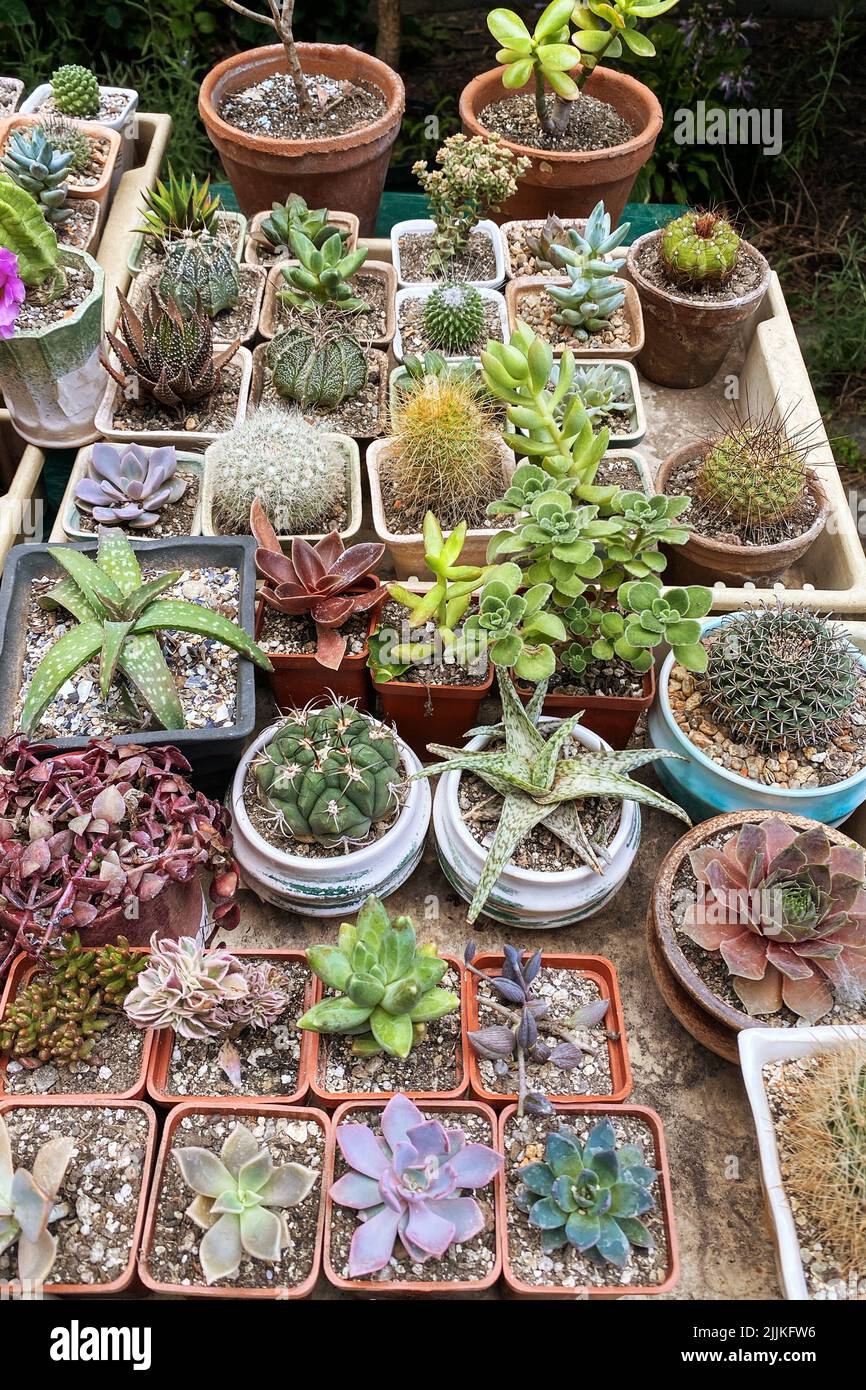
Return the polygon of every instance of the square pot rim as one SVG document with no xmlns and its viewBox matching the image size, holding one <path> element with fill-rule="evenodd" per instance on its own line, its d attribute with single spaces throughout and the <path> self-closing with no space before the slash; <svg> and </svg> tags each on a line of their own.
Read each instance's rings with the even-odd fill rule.
<svg viewBox="0 0 866 1390">
<path fill-rule="evenodd" d="M 108 150 L 101 178 L 94 185 L 77 184 L 73 178 L 69 182 L 69 197 L 75 199 L 91 198 L 104 208 L 107 202 L 112 175 L 121 149 L 121 136 L 118 129 L 94 120 L 74 118 L 76 127 L 88 138 L 94 140 L 108 140 Z M 20 109 L 0 119 L 0 152 L 4 151 L 7 138 L 14 129 L 25 126 L 33 128 L 41 124 L 39 115 L 33 112 L 25 112 Z"/>
<path fill-rule="evenodd" d="M 609 345 L 593 346 L 591 342 L 571 346 L 572 353 L 578 363 L 598 361 L 605 358 L 623 362 L 636 358 L 643 349 L 645 337 L 642 309 L 636 287 L 621 275 L 612 275 L 611 279 L 624 290 L 625 298 L 622 308 L 631 331 L 630 341 L 617 350 Z M 535 288 L 568 287 L 570 282 L 567 276 L 553 277 L 534 275 L 515 277 L 507 282 L 505 288 L 509 333 L 513 332 L 519 315 L 519 301 L 522 294 Z M 555 344 L 545 339 L 555 358 L 560 358 L 568 343 Z"/>
<path fill-rule="evenodd" d="M 397 275 L 397 285 L 398 289 L 418 287 L 432 283 L 434 287 L 443 281 L 416 281 L 403 279 L 399 241 L 401 236 L 414 234 L 419 236 L 435 233 L 437 224 L 433 217 L 412 217 L 401 219 L 393 223 L 389 233 L 392 259 Z M 462 281 L 479 289 L 493 289 L 500 290 L 507 277 L 507 258 L 499 225 L 491 218 L 480 218 L 470 230 L 480 231 L 487 236 L 493 247 L 495 262 L 495 273 L 493 278 Z"/>
<path fill-rule="evenodd" d="M 60 513 L 60 519 L 67 541 L 88 540 L 96 533 L 85 532 L 75 524 L 74 516 L 80 516 L 80 510 L 74 498 L 74 485 L 88 476 L 88 467 L 93 447 L 92 443 L 80 447 L 76 452 Z M 204 455 L 198 452 L 176 448 L 178 466 L 184 465 L 199 477 L 199 494 L 193 518 L 192 525 L 199 528 L 184 536 L 168 537 L 153 537 L 153 539 L 195 540 L 201 538 L 200 522 L 201 502 L 201 491 L 204 463 Z M 147 530 L 137 533 L 117 529 L 129 540 L 147 540 Z M 162 446 L 151 444 L 137 446 L 149 453 Z M 102 442 L 111 443 L 116 441 L 97 440 L 93 443 Z"/>
<path fill-rule="evenodd" d="M 575 362 L 577 366 L 610 367 L 625 373 L 631 394 L 635 423 L 635 429 L 625 434 L 611 434 L 605 454 L 638 453 L 648 475 L 652 478 L 652 472 L 641 453 L 641 446 L 648 432 L 648 423 L 640 385 L 640 377 L 632 359 L 619 357 L 612 353 L 606 356 L 600 354 L 590 359 Z M 560 365 L 560 356 L 556 356 L 553 365 L 553 381 L 558 380 Z"/>
<path fill-rule="evenodd" d="M 365 458 L 372 513 L 373 527 L 377 537 L 389 547 L 411 546 L 416 547 L 423 542 L 422 532 L 394 533 L 388 529 L 382 494 L 379 459 L 393 440 L 393 436 L 385 435 L 375 439 L 366 447 Z M 503 487 L 507 486 L 506 475 L 510 478 L 517 466 L 514 452 L 501 439 L 499 442 L 503 473 Z M 466 539 L 490 539 L 505 527 L 480 527 L 467 529 Z M 442 529 L 446 538 L 451 535 L 454 528 Z"/>
<path fill-rule="evenodd" d="M 240 262 L 236 262 L 240 278 L 245 277 L 256 282 L 256 288 L 249 309 L 248 318 L 245 330 L 238 340 L 241 346 L 247 346 L 257 338 L 258 324 L 265 287 L 266 274 L 262 267 Z M 127 299 L 135 313 L 140 316 L 144 307 L 139 301 L 145 296 L 150 288 L 158 288 L 157 281 L 161 273 L 161 263 L 157 262 L 140 271 L 132 278 L 126 294 Z M 214 332 L 214 345 L 223 345 L 235 340 Z"/>
<path fill-rule="evenodd" d="M 218 217 L 225 216 L 238 226 L 238 235 L 232 245 L 234 258 L 240 265 L 243 255 L 243 250 L 247 233 L 247 217 L 238 210 L 227 208 L 221 205 L 218 212 Z M 143 272 L 141 258 L 148 233 L 141 229 L 132 232 L 132 238 L 125 264 L 133 279 Z"/>
<path fill-rule="evenodd" d="M 321 665 L 317 660 L 315 653 L 309 652 L 290 653 L 269 651 L 268 655 L 276 671 L 312 669 L 312 663 L 318 664 L 326 680 L 330 668 Z M 380 600 L 369 612 L 369 618 L 362 651 L 343 656 L 336 674 L 347 666 L 351 669 L 359 669 L 366 664 L 369 652 L 368 643 L 378 617 L 378 613 L 384 600 Z M 257 642 L 265 614 L 270 608 L 263 596 L 262 591 L 258 589 L 256 597 L 256 616 L 255 629 Z"/>
<path fill-rule="evenodd" d="M 507 219 L 500 224 L 500 229 L 504 245 L 506 276 L 506 282 L 519 277 L 514 275 L 511 258 L 511 250 L 506 230 L 515 227 L 543 227 L 547 219 L 542 217 L 536 218 L 530 217 L 524 218 L 516 217 Z M 588 219 L 584 217 L 571 217 L 567 216 L 560 219 L 566 228 L 574 227 L 580 231 L 584 230 Z M 543 278 L 552 278 L 548 276 Z"/>
<path fill-rule="evenodd" d="M 292 259 L 289 255 L 269 264 L 250 258 L 251 249 L 257 245 L 255 238 L 265 219 L 273 214 L 274 208 L 270 207 L 256 212 L 247 221 L 247 228 L 244 240 L 243 253 L 244 263 L 259 266 L 268 271 L 275 265 L 281 265 Z M 348 233 L 347 253 L 357 248 L 359 234 L 359 220 L 357 215 L 347 210 L 328 208 L 328 223 L 345 227 Z"/>
<path fill-rule="evenodd" d="M 656 669 L 653 664 L 642 676 L 642 692 L 640 696 L 584 695 L 567 696 L 555 691 L 545 696 L 541 713 L 547 713 L 551 717 L 565 717 L 564 706 L 558 707 L 552 704 L 546 712 L 543 706 L 557 699 L 570 702 L 585 710 L 607 709 L 613 711 L 624 711 L 640 713 L 649 709 L 655 698 L 657 687 Z M 522 700 L 524 695 L 529 699 L 533 692 L 529 685 L 519 678 L 513 679 L 518 695 Z M 558 714 L 559 707 L 563 711 Z"/>
<path fill-rule="evenodd" d="M 439 286 L 435 283 L 411 285 L 397 290 L 394 300 L 395 330 L 391 348 L 396 365 L 403 365 L 405 356 L 399 318 L 401 306 L 409 299 L 427 299 Z M 506 298 L 507 282 L 504 289 L 477 288 L 483 300 L 496 306 L 503 335 L 502 342 L 507 342 L 511 332 Z M 464 357 L 475 357 L 474 353 L 447 355 L 447 360 Z"/>
<path fill-rule="evenodd" d="M 205 448 L 244 420 L 247 410 L 252 374 L 252 355 L 249 348 L 240 345 L 225 367 L 237 364 L 240 368 L 240 381 L 233 422 L 223 431 L 184 430 L 180 417 L 176 428 L 150 428 L 138 430 L 122 430 L 114 425 L 115 408 L 122 390 L 121 385 L 106 373 L 106 387 L 95 416 L 95 428 L 102 439 L 111 443 L 126 442 L 154 445 L 173 444 L 177 447 L 185 441 L 188 445 Z M 112 348 L 111 357 L 116 357 Z"/>
<path fill-rule="evenodd" d="M 270 340 L 258 344 L 252 351 L 252 369 L 249 395 L 246 413 L 247 418 L 262 406 L 262 394 L 265 382 L 265 372 L 269 369 L 265 360 Z M 366 345 L 363 349 L 368 364 L 379 365 L 380 375 L 377 425 L 384 428 L 388 418 L 388 389 L 389 375 L 388 368 L 389 356 L 387 350 Z M 375 442 L 382 436 L 367 436 L 359 434 L 350 434 L 341 430 L 322 430 L 322 434 L 335 434 L 352 441 L 359 450 L 359 479 L 360 475 L 360 440 L 368 438 Z M 319 414 L 311 411 L 312 418 L 325 422 L 327 418 L 327 412 Z M 285 402 L 287 412 L 292 410 L 292 402 Z M 354 533 L 340 532 L 344 536 Z"/>
<path fill-rule="evenodd" d="M 384 307 L 385 321 L 384 332 L 368 340 L 361 338 L 357 339 L 363 348 L 371 347 L 387 353 L 394 337 L 396 326 L 395 296 L 397 292 L 397 276 L 395 267 L 391 262 L 367 259 L 355 272 L 356 276 L 367 277 L 384 283 L 385 297 Z M 271 341 L 285 330 L 277 324 L 276 298 L 278 283 L 283 267 L 296 263 L 290 258 L 266 268 L 267 278 L 258 326 L 259 336 L 267 341 Z"/>
</svg>

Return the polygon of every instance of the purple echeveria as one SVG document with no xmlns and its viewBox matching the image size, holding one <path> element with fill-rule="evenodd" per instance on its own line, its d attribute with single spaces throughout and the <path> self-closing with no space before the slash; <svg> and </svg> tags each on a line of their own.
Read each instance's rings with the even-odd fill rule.
<svg viewBox="0 0 866 1390">
<path fill-rule="evenodd" d="M 134 529 L 146 529 L 158 522 L 161 509 L 180 500 L 187 488 L 187 481 L 176 473 L 177 458 L 174 446 L 146 449 L 136 444 L 116 446 L 105 442 L 95 444 L 91 450 L 90 474 L 79 481 L 75 490 L 75 501 L 92 514 L 94 521 L 104 524 L 124 524 Z"/>
<path fill-rule="evenodd" d="M 380 1138 L 365 1124 L 343 1123 L 336 1129 L 337 1144 L 350 1169 L 330 1188 L 332 1201 L 357 1211 L 361 1223 L 353 1235 L 349 1256 L 349 1277 L 371 1276 L 387 1265 L 398 1237 L 412 1261 L 422 1263 L 431 1258 L 441 1258 L 452 1244 L 464 1242 L 479 1234 L 485 1225 L 482 1212 L 474 1198 L 462 1195 L 464 1189 L 477 1189 L 490 1183 L 502 1167 L 503 1158 L 481 1143 L 468 1143 L 462 1129 L 447 1129 L 437 1120 L 427 1120 L 417 1106 L 402 1093 L 391 1098 L 382 1114 Z"/>
<path fill-rule="evenodd" d="M 18 272 L 18 256 L 5 247 L 0 247 L 0 339 L 8 339 L 13 336 L 16 319 L 25 297 L 26 287 Z"/>
</svg>

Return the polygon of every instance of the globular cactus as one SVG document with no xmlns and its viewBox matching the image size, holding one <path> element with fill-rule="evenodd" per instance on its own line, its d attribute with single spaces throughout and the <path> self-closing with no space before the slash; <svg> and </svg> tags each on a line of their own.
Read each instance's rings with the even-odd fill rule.
<svg viewBox="0 0 866 1390">
<path fill-rule="evenodd" d="M 808 474 L 804 460 L 806 438 L 794 439 L 788 437 L 784 424 L 768 416 L 754 420 L 732 421 L 724 434 L 713 443 L 700 462 L 693 491 L 721 529 L 732 524 L 738 528 L 746 541 L 763 528 L 784 521 L 795 513 L 807 488 Z"/>
<path fill-rule="evenodd" d="M 47 222 L 34 198 L 7 175 L 1 174 L 0 179 L 0 245 L 17 256 L 17 273 L 37 302 L 50 302 L 61 294 L 66 284 L 66 276 L 58 257 L 57 235 Z"/>
<path fill-rule="evenodd" d="M 333 848 L 364 840 L 378 823 L 390 817 L 398 806 L 402 779 L 400 749 L 386 726 L 356 710 L 353 705 L 342 703 L 292 712 L 252 764 L 258 800 L 277 831 L 288 839 Z"/>
<path fill-rule="evenodd" d="M 66 115 L 79 118 L 89 119 L 98 115 L 100 107 L 100 92 L 98 80 L 90 70 L 76 63 L 58 67 L 50 77 L 53 101 L 57 109 Z"/>
<path fill-rule="evenodd" d="M 430 346 L 450 354 L 469 353 L 479 342 L 484 332 L 485 320 L 485 310 L 484 301 L 478 289 L 470 284 L 449 284 L 435 288 L 425 299 L 423 313 L 423 327 Z"/>
<path fill-rule="evenodd" d="M 75 500 L 78 506 L 90 514 L 94 521 L 106 525 L 121 525 L 137 530 L 149 529 L 158 521 L 162 508 L 179 501 L 188 487 L 186 480 L 176 474 L 177 456 L 174 445 L 147 450 L 135 444 L 126 446 L 101 442 L 92 445 L 89 474 L 79 481 L 75 489 Z"/>
<path fill-rule="evenodd" d="M 119 372 L 103 353 L 100 359 L 105 370 L 125 389 L 135 382 L 143 395 L 179 412 L 209 395 L 219 384 L 222 369 L 234 355 L 239 345 L 237 340 L 215 354 L 212 323 L 197 295 L 192 313 L 185 315 L 171 298 L 163 305 L 155 292 L 140 319 L 121 292 L 117 291 L 121 312 L 119 321 L 120 337 L 108 332 L 107 338 L 123 365 Z"/>
<path fill-rule="evenodd" d="M 82 130 L 71 121 L 59 115 L 53 115 L 41 122 L 45 135 L 55 150 L 71 155 L 70 172 L 79 174 L 85 172 L 91 157 L 91 147 L 90 142 Z"/>
<path fill-rule="evenodd" d="M 588 219 L 583 234 L 573 228 L 568 232 L 568 247 L 551 244 L 550 253 L 555 263 L 565 269 L 570 282 L 567 287 L 552 285 L 546 291 L 558 307 L 554 315 L 554 321 L 571 329 L 573 337 L 580 341 L 607 327 L 613 314 L 624 302 L 624 286 L 614 278 L 625 262 L 625 255 L 613 257 L 612 253 L 627 236 L 631 224 L 625 223 L 611 232 L 610 215 L 605 212 L 603 202 L 599 202 Z"/>
<path fill-rule="evenodd" d="M 688 212 L 669 223 L 663 233 L 659 246 L 660 255 L 666 271 L 671 279 L 686 286 L 698 287 L 706 283 L 723 283 L 731 277 L 737 263 L 741 240 L 728 221 L 713 212 Z"/>
<path fill-rule="evenodd" d="M 7 141 L 0 166 L 17 184 L 34 198 L 47 222 L 55 227 L 68 220 L 71 210 L 68 204 L 68 186 L 66 181 L 73 155 L 55 149 L 40 126 L 13 129 Z"/>
<path fill-rule="evenodd" d="M 365 386 L 368 376 L 368 363 L 363 348 L 353 336 L 339 331 L 316 332 L 304 325 L 289 329 L 275 337 L 268 346 L 266 360 L 272 373 L 273 385 L 280 396 L 293 401 L 303 408 L 317 407 L 324 410 L 331 410 L 357 395 Z"/>
<path fill-rule="evenodd" d="M 166 247 L 163 268 L 159 283 L 159 291 L 163 300 L 172 299 L 184 314 L 194 313 L 198 299 L 206 314 L 212 318 L 224 310 L 235 306 L 238 301 L 240 286 L 239 267 L 228 244 L 203 231 L 197 238 L 189 236 L 169 243 Z"/>
</svg>

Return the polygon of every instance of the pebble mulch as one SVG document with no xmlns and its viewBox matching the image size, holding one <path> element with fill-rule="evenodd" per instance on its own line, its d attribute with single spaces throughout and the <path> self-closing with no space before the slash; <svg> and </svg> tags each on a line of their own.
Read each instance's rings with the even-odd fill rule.
<svg viewBox="0 0 866 1390">
<path fill-rule="evenodd" d="M 628 320 L 622 308 L 615 310 L 605 328 L 591 333 L 583 342 L 573 335 L 569 325 L 556 323 L 553 315 L 559 311 L 559 307 L 549 296 L 543 287 L 525 289 L 519 293 L 515 312 L 517 316 L 554 347 L 570 347 L 576 351 L 606 350 L 615 356 L 617 349 L 631 346 L 631 334 Z"/>
<path fill-rule="evenodd" d="M 372 84 L 344 82 L 321 74 L 304 74 L 313 107 L 312 118 L 301 113 L 293 83 L 289 74 L 275 73 L 255 84 L 228 93 L 220 106 L 219 115 L 228 123 L 253 135 L 284 139 L 324 139 L 372 124 L 384 114 L 386 107 L 385 95 Z"/>
<path fill-rule="evenodd" d="M 450 260 L 445 274 L 437 267 L 431 266 L 431 257 L 434 247 L 434 238 L 431 232 L 408 232 L 400 236 L 399 243 L 401 278 L 406 283 L 429 283 L 446 279 L 463 282 L 493 280 L 496 275 L 496 254 L 490 236 L 486 231 L 475 229 L 470 233 L 466 249 Z"/>
<path fill-rule="evenodd" d="M 483 124 L 486 131 L 498 133 L 509 141 L 536 149 L 572 152 L 611 148 L 634 139 L 634 131 L 611 104 L 583 93 L 572 104 L 568 122 L 564 130 L 551 135 L 540 126 L 533 94 L 515 94 L 483 108 Z M 547 97 L 547 106 L 553 101 L 552 95 Z"/>
<path fill-rule="evenodd" d="M 535 275 L 557 276 L 562 274 L 561 268 L 545 265 L 539 265 L 535 257 L 528 249 L 526 239 L 528 235 L 535 237 L 544 225 L 543 219 L 532 219 L 513 222 L 503 229 L 509 252 L 512 277 Z M 582 231 L 585 225 L 585 219 L 561 218 L 562 225 L 567 228 L 575 228 Z"/>
</svg>

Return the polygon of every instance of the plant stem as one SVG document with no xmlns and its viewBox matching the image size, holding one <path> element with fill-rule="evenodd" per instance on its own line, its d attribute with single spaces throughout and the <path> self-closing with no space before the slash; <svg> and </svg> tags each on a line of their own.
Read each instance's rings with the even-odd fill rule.
<svg viewBox="0 0 866 1390">
<path fill-rule="evenodd" d="M 595 1056 L 598 1049 L 584 1044 L 578 1041 L 568 1029 L 544 1018 L 543 1023 L 544 1031 L 564 1041 L 571 1043 L 587 1055 Z M 485 999 L 484 1007 L 489 1008 L 516 1026 L 520 1023 L 520 1015 L 494 999 Z M 484 972 L 480 971 L 472 964 L 467 964 L 466 968 L 481 980 L 490 985 L 490 979 Z"/>
<path fill-rule="evenodd" d="M 518 1083 L 517 1118 L 522 1118 L 524 1114 L 524 1108 L 527 1086 L 526 1077 L 525 1056 L 524 1049 L 518 1043 L 517 1048 Z"/>
</svg>

